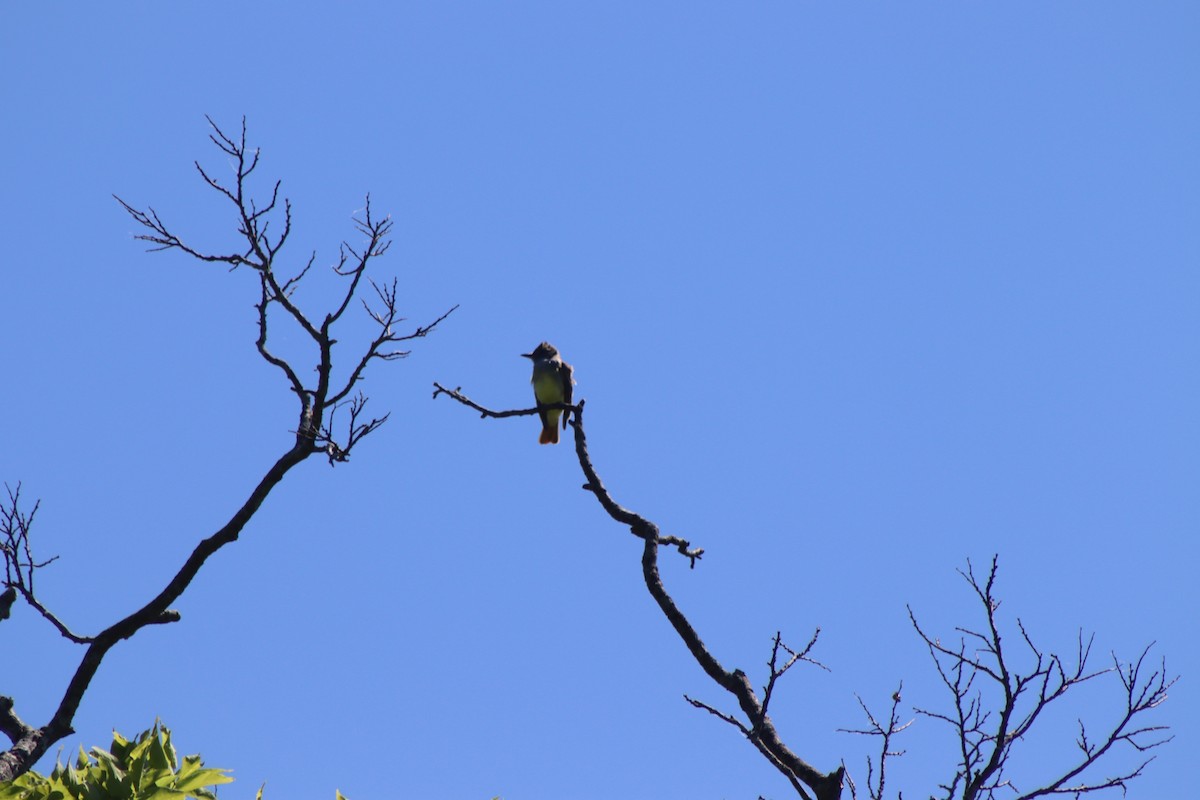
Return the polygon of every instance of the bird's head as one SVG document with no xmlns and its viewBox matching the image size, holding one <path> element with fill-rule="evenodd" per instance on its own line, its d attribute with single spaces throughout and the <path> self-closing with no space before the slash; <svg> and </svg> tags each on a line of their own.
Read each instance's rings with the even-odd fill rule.
<svg viewBox="0 0 1200 800">
<path fill-rule="evenodd" d="M 530 353 L 526 354 L 521 354 L 521 356 L 534 360 L 549 359 L 558 355 L 557 349 L 552 345 L 547 342 L 543 341 Z"/>
</svg>

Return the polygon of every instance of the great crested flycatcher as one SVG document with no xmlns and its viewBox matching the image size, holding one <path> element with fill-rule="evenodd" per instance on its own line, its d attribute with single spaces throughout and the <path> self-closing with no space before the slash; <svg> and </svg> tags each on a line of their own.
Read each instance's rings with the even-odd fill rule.
<svg viewBox="0 0 1200 800">
<path fill-rule="evenodd" d="M 540 444 L 556 444 L 559 440 L 558 423 L 561 416 L 563 429 L 566 429 L 569 414 L 559 409 L 548 409 L 543 406 L 561 403 L 571 404 L 574 380 L 572 367 L 562 360 L 556 348 L 547 342 L 542 342 L 530 353 L 521 355 L 533 361 L 532 383 L 540 417 L 543 427 L 539 440 Z"/>
</svg>

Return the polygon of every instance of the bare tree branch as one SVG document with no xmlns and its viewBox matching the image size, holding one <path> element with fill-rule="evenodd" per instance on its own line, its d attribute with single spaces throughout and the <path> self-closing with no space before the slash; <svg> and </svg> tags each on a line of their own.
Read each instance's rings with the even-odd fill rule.
<svg viewBox="0 0 1200 800">
<path fill-rule="evenodd" d="M 432 322 L 424 326 L 419 326 L 409 333 L 401 334 L 394 332 L 393 326 L 404 320 L 397 315 L 397 292 L 395 279 L 390 286 L 381 287 L 372 280 L 371 285 L 383 304 L 383 311 L 376 311 L 363 300 L 364 308 L 368 314 L 379 326 L 379 332 L 374 338 L 342 387 L 330 397 L 329 403 L 335 405 L 341 402 L 353 389 L 360 380 L 364 371 L 372 359 L 387 361 L 405 358 L 411 353 L 407 350 L 383 350 L 385 346 L 425 337 L 460 306 L 455 305 Z"/>
<path fill-rule="evenodd" d="M 91 638 L 74 633 L 69 627 L 39 601 L 35 593 L 36 572 L 57 560 L 57 555 L 40 562 L 34 558 L 30 541 L 30 535 L 33 523 L 40 506 L 40 501 L 35 502 L 32 510 L 26 513 L 21 510 L 21 484 L 17 483 L 15 489 L 6 484 L 7 501 L 0 504 L 0 551 L 4 555 L 6 596 L 3 618 L 8 617 L 13 603 L 18 595 L 56 628 L 63 637 L 73 642 L 82 644 L 91 642 Z"/>
<path fill-rule="evenodd" d="M 1049 794 L 1079 794 L 1121 788 L 1143 771 L 1150 758 L 1111 777 L 1087 778 L 1087 771 L 1119 743 L 1141 753 L 1166 743 L 1165 726 L 1136 726 L 1135 717 L 1160 705 L 1175 679 L 1166 677 L 1165 667 L 1147 674 L 1145 651 L 1134 664 L 1089 670 L 1093 639 L 1078 633 L 1074 658 L 1068 661 L 1040 649 L 1020 619 L 1015 620 L 1020 637 L 1014 649 L 1003 639 L 998 613 L 1001 605 L 995 593 L 998 560 L 994 558 L 986 578 L 977 577 L 970 562 L 961 574 L 985 612 L 981 629 L 958 627 L 959 642 L 953 647 L 926 633 L 909 607 L 910 622 L 927 647 L 940 680 L 953 698 L 950 710 L 913 709 L 917 716 L 940 721 L 956 731 L 958 764 L 950 778 L 939 786 L 946 800 L 994 800 L 1001 789 L 1023 800 Z M 597 474 L 587 449 L 582 400 L 575 404 L 545 405 L 572 413 L 577 456 L 586 480 L 583 488 L 593 493 L 608 515 L 643 540 L 643 576 L 648 590 L 706 675 L 736 698 L 742 716 L 720 710 L 705 702 L 685 696 L 688 702 L 738 729 L 790 782 L 801 797 L 811 791 L 818 800 L 839 797 L 844 777 L 857 798 L 857 788 L 845 773 L 845 766 L 824 775 L 803 761 L 781 741 L 767 714 L 779 678 L 800 660 L 820 665 L 808 656 L 819 636 L 819 628 L 804 649 L 792 651 L 777 632 L 768 663 L 769 675 L 759 700 L 744 672 L 721 666 L 666 590 L 656 565 L 659 545 L 675 546 L 694 563 L 703 551 L 676 537 L 663 535 L 653 522 L 617 504 Z M 1112 672 L 1119 674 L 1126 698 L 1125 713 L 1094 740 L 1080 721 L 1079 760 L 1035 790 L 1021 794 L 1006 776 L 1015 744 L 1026 736 L 1047 709 L 1072 688 Z M 878 761 L 868 758 L 867 789 L 872 800 L 883 800 L 889 760 L 905 753 L 894 746 L 894 738 L 915 722 L 899 720 L 900 689 L 895 691 L 887 720 L 878 719 L 859 697 L 868 726 L 841 731 L 880 738 Z M 462 391 L 435 383 L 433 396 L 446 395 L 489 419 L 536 415 L 539 409 L 493 410 L 468 398 Z"/>
<path fill-rule="evenodd" d="M 704 702 L 695 699 L 685 694 L 684 699 L 694 707 L 706 711 L 738 729 L 759 751 L 763 756 L 785 776 L 799 796 L 807 800 L 812 800 L 803 783 L 783 764 L 776 757 L 754 734 L 753 730 L 747 726 L 735 716 L 718 710 Z"/>
<path fill-rule="evenodd" d="M 337 443 L 333 429 L 336 412 L 348 403 L 339 403 L 330 409 L 328 425 L 323 428 L 316 440 L 319 444 L 317 451 L 327 454 L 331 466 L 349 459 L 349 450 L 360 440 L 371 433 L 387 421 L 391 413 L 378 418 L 373 418 L 366 422 L 358 422 L 368 399 L 360 392 L 349 404 L 349 420 L 347 425 L 346 444 L 345 449 Z"/>
<path fill-rule="evenodd" d="M 802 797 L 808 797 L 805 786 L 817 800 L 835 800 L 840 797 L 844 769 L 840 767 L 827 774 L 815 769 L 784 744 L 745 673 L 739 669 L 727 670 L 714 656 L 665 588 L 658 570 L 657 559 L 660 544 L 672 546 L 688 559 L 692 568 L 704 552 L 680 537 L 662 534 L 655 523 L 617 503 L 606 489 L 595 468 L 588 451 L 583 419 L 585 401 L 573 405 L 561 404 L 563 410 L 572 412 L 577 459 L 586 480 L 583 488 L 593 494 L 609 516 L 643 541 L 642 572 L 647 589 L 698 664 L 710 678 L 735 698 L 744 717 L 744 721 L 717 711 L 706 704 L 688 698 L 689 702 L 735 725 L 788 780 Z M 470 400 L 459 389 L 451 390 L 435 383 L 434 399 L 443 394 L 479 412 L 482 417 L 498 418 L 536 414 L 538 409 L 494 411 Z M 784 648 L 778 636 L 772 652 L 769 688 L 773 691 L 776 679 L 799 660 L 810 660 L 807 654 L 816 641 L 815 633 L 808 646 L 799 651 L 785 650 L 793 657 L 781 667 L 778 663 L 779 651 Z"/>
<path fill-rule="evenodd" d="M 899 718 L 898 711 L 902 695 L 903 681 L 891 697 L 892 703 L 888 720 L 886 725 L 880 723 L 871 712 L 860 696 L 855 695 L 870 725 L 864 729 L 838 729 L 842 732 L 877 737 L 881 740 L 878 761 L 878 772 L 876 776 L 874 763 L 869 755 L 867 759 L 867 778 L 866 783 L 869 797 L 873 800 L 883 800 L 886 781 L 886 768 L 888 759 L 902 756 L 906 751 L 892 749 L 892 738 L 910 727 L 914 720 L 901 724 Z M 852 796 L 857 797 L 857 788 L 852 782 Z"/>
<path fill-rule="evenodd" d="M 461 391 L 461 387 L 454 389 L 448 389 L 435 381 L 434 385 L 435 389 L 432 396 L 436 399 L 439 395 L 444 394 L 466 406 L 480 412 L 481 418 L 502 418 L 537 415 L 538 407 L 523 409 L 495 411 L 478 404 L 466 397 Z M 579 406 L 563 403 L 543 404 L 543 409 L 557 409 L 574 412 Z"/>
<path fill-rule="evenodd" d="M 774 638 L 772 650 L 768 663 L 769 674 L 768 681 L 763 690 L 762 711 L 766 714 L 777 680 L 798 662 L 806 662 L 828 672 L 830 671 L 827 666 L 809 656 L 819 638 L 821 630 L 818 626 L 814 632 L 808 643 L 799 651 L 794 651 L 782 642 L 781 632 L 777 631 Z M 780 649 L 790 656 L 789 660 L 779 667 L 778 663 Z"/>
<path fill-rule="evenodd" d="M 1078 795 L 1112 789 L 1126 790 L 1128 781 L 1139 776 L 1152 757 L 1110 776 L 1089 778 L 1091 768 L 1120 743 L 1139 753 L 1158 747 L 1171 739 L 1162 735 L 1166 726 L 1135 726 L 1135 718 L 1161 704 L 1177 678 L 1167 676 L 1165 665 L 1146 676 L 1144 669 L 1149 646 L 1133 664 L 1122 665 L 1114 654 L 1112 667 L 1088 670 L 1094 637 L 1078 633 L 1074 657 L 1068 661 L 1038 648 L 1022 622 L 1016 619 L 1026 666 L 1021 668 L 1004 644 L 997 615 L 1000 604 L 994 592 L 999 560 L 994 556 L 986 580 L 979 580 L 971 566 L 960 572 L 983 608 L 986 625 L 982 631 L 958 627 L 961 638 L 957 649 L 946 646 L 923 630 L 909 607 L 910 621 L 927 648 L 938 673 L 952 698 L 953 711 L 945 712 L 916 708 L 918 714 L 950 725 L 958 740 L 958 763 L 951 778 L 940 786 L 948 800 L 961 796 L 965 800 L 992 800 L 1000 789 L 1019 800 L 1059 794 Z M 1078 759 L 1031 791 L 1019 791 L 1007 777 L 1017 742 L 1022 741 L 1048 707 L 1074 687 L 1110 673 L 1118 674 L 1125 697 L 1125 711 L 1097 739 L 1090 739 L 1083 721 L 1079 720 Z"/>
<path fill-rule="evenodd" d="M 238 138 L 229 137 L 209 118 L 211 141 L 235 162 L 232 182 L 221 182 L 196 162 L 196 169 L 206 184 L 235 207 L 243 249 L 233 253 L 208 252 L 185 242 L 150 206 L 143 212 L 117 196 L 116 200 L 146 232 L 134 237 L 150 244 L 150 250 L 177 250 L 203 262 L 250 268 L 258 278 L 256 350 L 265 361 L 282 372 L 299 403 L 298 421 L 290 447 L 272 465 L 226 524 L 199 544 L 161 591 L 143 606 L 95 635 L 85 636 L 74 633 L 42 604 L 34 592 L 35 572 L 51 562 L 34 560 L 28 536 L 38 505 L 27 514 L 20 509 L 20 485 L 9 492 L 0 514 L 6 585 L 42 615 L 65 637 L 87 648 L 49 723 L 36 729 L 17 718 L 12 698 L 0 697 L 0 729 L 14 744 L 0 756 L 0 783 L 24 773 L 54 743 L 70 734 L 73 717 L 105 655 L 114 645 L 148 626 L 178 621 L 178 613 L 170 609 L 213 553 L 236 539 L 276 485 L 296 466 L 312 455 L 324 452 L 332 465 L 348 460 L 353 447 L 387 421 L 389 414 L 367 420 L 363 413 L 368 399 L 360 393 L 344 403 L 372 360 L 393 360 L 408 353 L 383 349 L 390 344 L 428 336 L 457 306 L 430 323 L 403 334 L 393 330 L 399 322 L 396 281 L 383 288 L 372 283 L 385 306 L 382 312 L 367 312 L 381 330 L 364 347 L 334 392 L 334 327 L 354 299 L 370 262 L 387 252 L 392 222 L 372 216 L 369 197 L 362 217 L 354 225 L 367 242 L 358 250 L 343 242 L 334 272 L 349 279 L 334 308 L 317 324 L 293 300 L 294 293 L 315 262 L 315 253 L 296 274 L 281 279 L 275 263 L 292 230 L 291 202 L 284 198 L 280 207 L 280 182 L 273 184 L 268 202 L 260 206 L 248 192 L 247 181 L 259 163 L 260 152 L 247 149 L 245 119 Z M 302 329 L 313 343 L 316 381 L 306 384 L 294 362 L 277 355 L 268 347 L 268 332 L 278 316 Z M 334 418 L 342 405 L 348 405 L 349 423 L 342 439 L 335 437 Z"/>
</svg>

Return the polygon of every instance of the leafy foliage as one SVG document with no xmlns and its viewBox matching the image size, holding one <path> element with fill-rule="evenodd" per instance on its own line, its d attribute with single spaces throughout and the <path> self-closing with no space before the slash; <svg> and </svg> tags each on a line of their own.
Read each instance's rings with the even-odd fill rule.
<svg viewBox="0 0 1200 800">
<path fill-rule="evenodd" d="M 48 777 L 31 771 L 0 787 L 0 800 L 186 800 L 217 800 L 211 787 L 233 781 L 225 769 L 205 768 L 199 755 L 189 755 L 179 759 L 168 729 L 158 721 L 131 741 L 114 731 L 112 743 L 108 750 L 95 746 L 88 755 L 81 747 L 74 764 L 57 763 Z"/>
</svg>

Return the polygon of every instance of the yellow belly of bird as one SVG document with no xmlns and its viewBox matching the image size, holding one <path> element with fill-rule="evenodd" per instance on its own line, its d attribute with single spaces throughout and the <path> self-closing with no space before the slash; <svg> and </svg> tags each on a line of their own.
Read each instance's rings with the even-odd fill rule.
<svg viewBox="0 0 1200 800">
<path fill-rule="evenodd" d="M 560 403 L 564 401 L 564 395 L 561 383 L 557 376 L 552 374 L 536 375 L 532 381 L 534 389 L 535 397 L 539 403 L 544 404 Z M 557 427 L 563 411 L 556 409 L 546 409 L 545 415 L 543 443 L 554 443 L 558 442 Z"/>
<path fill-rule="evenodd" d="M 563 402 L 564 397 L 561 383 L 555 375 L 545 375 L 537 376 L 532 380 L 536 399 L 542 404 L 551 404 Z M 550 412 L 560 416 L 561 411 Z"/>
</svg>

